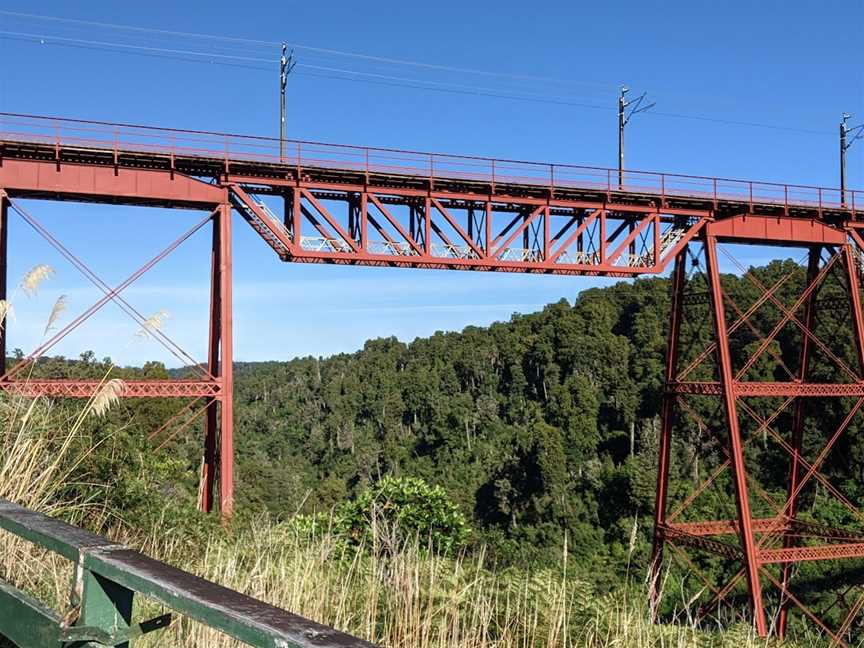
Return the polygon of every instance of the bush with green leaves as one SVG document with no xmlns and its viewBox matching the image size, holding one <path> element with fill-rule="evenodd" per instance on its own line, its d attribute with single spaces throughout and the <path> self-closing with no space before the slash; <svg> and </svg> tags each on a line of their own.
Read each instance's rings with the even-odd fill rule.
<svg viewBox="0 0 864 648">
<path fill-rule="evenodd" d="M 347 502 L 340 507 L 338 517 L 338 526 L 351 542 L 358 544 L 364 543 L 380 551 L 389 551 L 406 542 L 417 540 L 421 545 L 428 544 L 436 551 L 447 552 L 466 546 L 470 533 L 469 526 L 464 516 L 442 487 L 430 485 L 421 478 L 387 476 L 361 493 L 355 500 Z"/>
</svg>

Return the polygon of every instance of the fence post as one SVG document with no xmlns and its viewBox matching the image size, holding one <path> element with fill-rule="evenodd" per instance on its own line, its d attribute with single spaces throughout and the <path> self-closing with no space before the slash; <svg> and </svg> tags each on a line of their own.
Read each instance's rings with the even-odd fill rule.
<svg viewBox="0 0 864 648">
<path fill-rule="evenodd" d="M 226 176 L 230 172 L 229 166 L 229 148 L 228 139 L 227 134 L 224 138 L 224 163 Z"/>
<path fill-rule="evenodd" d="M 431 192 L 434 188 L 434 155 L 429 153 L 429 169 L 430 173 L 429 184 L 429 189 Z"/>
<path fill-rule="evenodd" d="M 122 636 L 128 632 L 131 624 L 134 593 L 102 576 L 93 573 L 80 563 L 77 568 L 81 571 L 81 578 L 83 578 L 83 590 L 81 604 L 81 613 L 76 626 L 82 626 L 81 631 L 85 629 L 106 632 L 110 637 Z M 129 642 L 114 644 L 119 648 L 128 648 Z"/>
</svg>

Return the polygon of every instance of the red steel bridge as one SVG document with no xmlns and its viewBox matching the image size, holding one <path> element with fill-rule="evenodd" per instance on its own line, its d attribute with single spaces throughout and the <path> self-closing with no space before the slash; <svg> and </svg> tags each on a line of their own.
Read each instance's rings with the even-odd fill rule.
<svg viewBox="0 0 864 648">
<path fill-rule="evenodd" d="M 100 289 L 104 296 L 16 364 L 6 368 L 5 329 L 0 330 L 0 389 L 29 396 L 90 397 L 98 381 L 28 378 L 25 369 L 105 304 L 113 301 L 141 324 L 146 320 L 123 295 L 124 290 L 200 228 L 212 228 L 211 296 L 208 358 L 198 363 L 160 330 L 153 336 L 196 374 L 194 379 L 126 382 L 123 398 L 177 398 L 184 404 L 178 416 L 151 435 L 160 447 L 168 441 L 167 430 L 205 418 L 200 507 L 233 511 L 232 350 L 232 211 L 236 211 L 285 262 L 619 277 L 658 275 L 671 269 L 672 302 L 659 449 L 653 571 L 657 596 L 664 557 L 683 567 L 696 586 L 699 615 L 747 613 L 759 634 L 785 634 L 793 609 L 838 645 L 852 640 L 864 602 L 860 580 L 840 587 L 830 571 L 840 560 L 864 559 L 863 515 L 822 470 L 856 425 L 864 402 L 864 324 L 860 288 L 864 192 L 627 170 L 619 181 L 617 170 L 293 141 L 268 138 L 0 113 L 0 299 L 7 297 L 8 218 L 21 217 Z M 24 199 L 94 202 L 198 210 L 202 215 L 181 237 L 118 285 L 109 285 L 39 222 Z M 806 267 L 767 286 L 731 255 L 738 244 L 800 249 Z M 688 488 L 670 490 L 670 469 L 680 459 L 675 442 L 697 430 L 716 462 Z M 815 595 L 812 585 L 800 589 L 795 577 L 804 562 L 828 565 L 822 577 L 831 600 Z M 720 257 L 726 254 L 751 289 L 748 303 L 724 289 Z M 769 443 L 782 455 L 782 485 L 763 483 L 765 450 Z M 814 517 L 813 488 L 841 511 L 842 528 Z M 722 517 L 705 519 L 703 497 L 720 490 L 729 500 Z M 845 317 L 842 335 L 826 331 L 822 313 Z M 798 358 L 779 353 L 778 338 L 792 335 Z M 766 311 L 773 323 L 764 331 L 754 322 Z"/>
</svg>

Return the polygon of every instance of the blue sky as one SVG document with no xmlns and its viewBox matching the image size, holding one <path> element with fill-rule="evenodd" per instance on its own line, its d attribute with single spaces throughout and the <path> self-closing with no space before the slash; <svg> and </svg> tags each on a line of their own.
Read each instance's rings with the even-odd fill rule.
<svg viewBox="0 0 864 648">
<path fill-rule="evenodd" d="M 658 103 L 652 111 L 636 116 L 627 131 L 628 168 L 833 186 L 837 184 L 837 122 L 844 109 L 864 122 L 864 80 L 860 59 L 864 22 L 863 2 L 537 2 L 250 2 L 243 4 L 153 1 L 146 3 L 0 1 L 0 10 L 165 30 L 201 33 L 249 40 L 227 41 L 0 15 L 0 110 L 270 135 L 278 134 L 278 104 L 275 41 L 295 43 L 298 66 L 289 81 L 288 136 L 304 139 L 606 166 L 616 164 L 616 92 L 622 82 Z M 595 279 L 281 264 L 240 218 L 235 216 L 235 344 L 237 360 L 281 359 L 354 350 L 370 337 L 394 335 L 404 339 L 508 318 L 512 312 L 528 312 L 602 282 Z M 196 220 L 196 214 L 120 207 L 30 202 L 24 206 L 110 283 L 118 282 Z M 202 232 L 133 287 L 126 295 L 141 312 L 169 311 L 165 331 L 198 359 L 205 356 L 209 240 Z M 17 319 L 11 323 L 10 346 L 29 350 L 39 342 L 46 317 L 59 294 L 69 295 L 67 322 L 99 295 L 13 214 L 10 267 L 13 282 L 35 263 L 49 263 L 58 271 L 35 299 L 16 298 Z M 55 350 L 72 356 L 87 348 L 125 364 L 154 359 L 176 364 L 157 344 L 134 336 L 137 326 L 111 305 Z M 864 186 L 864 141 L 850 150 L 849 185 Z M 164 50 L 234 56 L 193 62 L 177 60 Z M 425 63 L 412 66 L 380 59 Z M 518 95 L 534 101 L 487 95 Z"/>
</svg>

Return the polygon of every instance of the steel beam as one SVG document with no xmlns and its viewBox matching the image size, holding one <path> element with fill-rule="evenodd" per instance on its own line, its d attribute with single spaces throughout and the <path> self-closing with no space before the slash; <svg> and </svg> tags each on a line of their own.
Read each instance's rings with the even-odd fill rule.
<svg viewBox="0 0 864 648">
<path fill-rule="evenodd" d="M 763 382 L 751 382 L 733 381 L 729 390 L 739 397 L 787 397 L 810 398 L 841 397 L 859 397 L 864 396 L 864 382 L 836 383 Z M 667 393 L 706 396 L 720 396 L 723 392 L 723 388 L 720 382 L 692 381 L 688 382 L 674 382 L 667 385 L 666 389 Z"/>
<path fill-rule="evenodd" d="M 759 559 L 762 564 L 779 563 L 791 563 L 820 560 L 832 560 L 864 557 L 864 543 L 841 543 L 816 546 L 798 546 L 773 549 L 764 549 L 759 552 Z"/>
<path fill-rule="evenodd" d="M 105 166 L 10 159 L 6 158 L 0 166 L 0 187 L 4 187 L 11 197 L 63 200 L 110 202 L 124 202 L 128 204 L 201 209 L 211 208 L 221 201 L 223 192 L 221 188 L 186 175 L 157 170 L 134 168 L 115 169 Z"/>
<path fill-rule="evenodd" d="M 715 520 L 691 522 L 682 522 L 668 523 L 668 528 L 680 532 L 695 536 L 732 535 L 739 535 L 741 531 L 740 521 L 736 519 L 728 519 L 726 520 Z M 758 533 L 784 527 L 788 524 L 788 519 L 774 517 L 752 519 L 751 526 L 754 532 Z"/>
<path fill-rule="evenodd" d="M 800 475 L 800 456 L 803 449 L 803 436 L 805 412 L 805 400 L 799 398 L 795 403 L 792 426 L 790 459 L 787 492 L 787 498 L 792 499 L 788 515 L 791 520 L 796 520 L 798 509 L 798 486 Z M 801 347 L 799 353 L 799 366 L 797 380 L 802 384 L 807 381 L 811 356 L 810 350 L 811 344 L 810 335 L 802 335 Z M 817 246 L 809 250 L 806 283 L 807 289 L 818 279 L 821 254 L 821 246 Z M 804 305 L 804 326 L 811 331 L 815 320 L 815 310 L 817 301 L 815 291 L 810 290 Z M 788 625 L 788 618 L 791 601 L 786 597 L 781 602 L 777 625 L 777 634 L 781 640 L 785 638 Z M 791 564 L 786 564 L 783 568 L 781 580 L 783 592 L 788 591 L 792 576 Z M 783 548 L 792 548 L 796 543 L 796 539 L 787 528 L 783 535 Z"/>
<path fill-rule="evenodd" d="M 654 524 L 654 532 L 649 579 L 652 617 L 655 614 L 660 590 L 660 577 L 663 560 L 668 499 L 669 466 L 670 462 L 674 416 L 675 394 L 668 392 L 664 393 L 661 408 L 661 433 L 658 452 L 658 467 Z M 678 373 L 679 342 L 683 311 L 683 302 L 686 274 L 686 252 L 680 252 L 676 257 L 672 278 L 670 320 L 666 355 L 665 378 L 667 383 L 674 381 Z"/>
<path fill-rule="evenodd" d="M 198 380 L 124 380 L 120 396 L 126 398 L 178 398 L 219 397 L 222 392 L 221 382 L 217 380 L 208 381 Z M 30 378 L 20 380 L 0 381 L 0 391 L 28 397 L 43 395 L 55 397 L 90 399 L 105 382 L 96 380 L 50 379 Z"/>
<path fill-rule="evenodd" d="M 726 323 L 724 300 L 717 255 L 717 239 L 709 233 L 704 240 L 715 332 L 717 340 L 718 361 L 723 403 L 725 412 L 735 491 L 736 506 L 740 523 L 740 539 L 756 631 L 760 637 L 766 636 L 768 631 L 763 606 L 761 581 L 759 571 L 759 565 L 753 533 L 742 441 L 739 425 L 735 394 L 732 388 L 733 378 L 732 362 Z"/>
<path fill-rule="evenodd" d="M 231 205 L 226 202 L 220 206 L 218 215 L 220 255 L 219 253 L 220 325 L 219 337 L 220 351 L 219 365 L 222 390 L 220 397 L 220 510 L 224 518 L 232 517 L 234 509 L 234 456 L 233 433 L 233 279 Z"/>
</svg>

